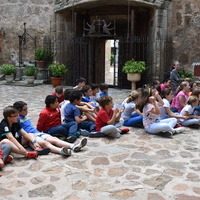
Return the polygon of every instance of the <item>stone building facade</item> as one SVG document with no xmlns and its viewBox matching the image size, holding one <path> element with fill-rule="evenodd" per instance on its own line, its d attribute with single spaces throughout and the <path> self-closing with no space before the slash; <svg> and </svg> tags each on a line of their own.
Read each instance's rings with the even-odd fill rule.
<svg viewBox="0 0 200 200">
<path fill-rule="evenodd" d="M 172 14 L 171 21 L 169 29 L 169 34 L 173 39 L 173 48 L 172 46 L 173 54 L 173 58 L 178 60 L 181 62 L 185 69 L 190 70 L 188 71 L 193 71 L 192 67 L 192 63 L 200 63 L 200 1 L 194 0 L 174 0 L 173 3 L 172 10 Z"/>
<path fill-rule="evenodd" d="M 200 62 L 200 53 L 199 49 L 200 37 L 200 2 L 195 0 L 131 0 L 127 1 L 109 0 L 54 0 L 2 0 L 0 7 L 1 14 L 0 19 L 0 64 L 7 63 L 18 63 L 19 57 L 19 43 L 18 36 L 23 33 L 23 23 L 26 22 L 26 27 L 29 34 L 36 37 L 37 42 L 37 46 L 43 46 L 45 37 L 50 37 L 56 61 L 61 62 L 72 67 L 75 58 L 73 49 L 77 41 L 73 39 L 76 37 L 81 37 L 83 33 L 81 29 L 83 25 L 82 18 L 91 20 L 94 19 L 95 12 L 99 12 L 99 16 L 106 16 L 106 19 L 112 20 L 114 15 L 118 15 L 117 10 L 121 7 L 121 14 L 122 18 L 118 20 L 119 24 L 123 19 L 130 20 L 128 32 L 126 28 L 124 36 L 126 39 L 128 35 L 137 32 L 141 35 L 148 37 L 148 58 L 147 60 L 149 69 L 144 79 L 152 78 L 158 78 L 162 81 L 164 72 L 170 69 L 170 64 L 174 58 L 180 61 L 185 69 L 192 70 L 192 63 Z M 91 63 L 91 69 L 85 69 L 82 67 L 73 68 L 68 74 L 66 79 L 69 79 L 68 85 L 75 80 L 76 76 L 86 73 L 90 74 L 93 73 Z M 32 60 L 34 59 L 32 42 L 29 42 L 24 52 L 24 60 Z M 89 46 L 93 45 L 99 46 L 99 50 L 98 55 L 101 55 L 103 47 L 99 39 L 95 44 L 90 38 Z M 96 80 L 101 81 L 100 77 L 102 72 L 97 70 L 102 67 L 97 65 L 94 71 L 97 71 Z M 128 9 L 130 9 L 130 15 L 125 18 L 125 13 L 129 12 Z M 111 11 L 113 7 L 112 16 L 107 14 Z M 130 17 L 133 17 L 133 25 L 131 22 Z M 95 61 L 89 60 L 87 64 Z M 83 56 L 83 54 L 77 54 L 77 56 Z M 84 45 L 85 39 L 81 45 Z M 84 59 L 79 62 L 85 62 Z"/>
</svg>

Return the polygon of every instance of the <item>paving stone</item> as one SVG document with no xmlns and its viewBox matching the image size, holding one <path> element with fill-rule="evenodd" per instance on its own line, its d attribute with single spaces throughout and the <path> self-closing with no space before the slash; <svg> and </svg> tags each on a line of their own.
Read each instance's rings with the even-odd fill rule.
<svg viewBox="0 0 200 200">
<path fill-rule="evenodd" d="M 37 171 L 41 170 L 44 164 L 45 163 L 40 162 L 36 162 L 32 164 L 31 164 L 29 168 L 31 171 Z"/>
<path fill-rule="evenodd" d="M 126 172 L 127 174 L 128 168 L 121 167 L 119 168 L 110 168 L 108 171 L 108 175 L 112 177 L 117 176 L 115 177 L 123 176 Z"/>
<path fill-rule="evenodd" d="M 111 160 L 115 162 L 120 162 L 126 159 L 129 155 L 127 154 L 121 154 L 123 155 L 119 155 L 111 157 Z"/>
<path fill-rule="evenodd" d="M 54 192 L 56 188 L 54 188 L 56 187 L 50 184 L 40 187 L 33 189 L 35 190 L 30 190 L 28 193 L 30 198 L 38 197 L 42 198 L 40 197 L 52 197 L 53 195 L 53 190 Z"/>
<path fill-rule="evenodd" d="M 37 176 L 39 177 L 35 177 L 30 180 L 32 184 L 35 184 L 36 185 L 41 183 L 45 181 L 45 177 L 43 176 Z"/>
<path fill-rule="evenodd" d="M 180 195 L 176 195 L 176 200 L 199 200 L 200 198 L 196 196 L 191 196 L 182 194 Z"/>
<path fill-rule="evenodd" d="M 7 189 L 3 188 L 0 188 L 0 195 L 6 195 L 4 196 L 9 195 L 11 195 L 13 193 L 12 190 Z"/>
<path fill-rule="evenodd" d="M 45 173 L 50 174 L 57 174 L 63 171 L 63 168 L 60 166 L 53 166 L 55 167 L 48 168 L 42 171 Z"/>
<path fill-rule="evenodd" d="M 184 173 L 178 170 L 174 169 L 168 169 L 163 171 L 165 172 L 163 173 L 177 177 L 181 176 L 182 177 Z"/>
<path fill-rule="evenodd" d="M 200 181 L 200 179 L 198 175 L 199 174 L 193 173 L 189 173 L 186 177 L 188 178 L 186 180 L 193 182 L 197 182 Z"/>
<path fill-rule="evenodd" d="M 119 190 L 121 191 L 116 191 L 111 194 L 111 197 L 114 197 L 118 199 L 126 199 L 133 198 L 135 195 L 134 191 L 128 190 Z"/>
<path fill-rule="evenodd" d="M 85 183 L 81 181 L 78 182 L 72 185 L 72 189 L 75 190 L 79 190 L 79 191 L 87 189 L 86 188 L 86 183 Z"/>
<path fill-rule="evenodd" d="M 164 198 L 159 195 L 155 193 L 151 193 L 147 195 L 149 196 L 148 197 L 147 200 L 166 200 Z"/>
<path fill-rule="evenodd" d="M 159 176 L 156 176 L 149 179 L 144 180 L 144 183 L 154 187 L 155 188 L 159 190 L 162 190 L 168 182 L 172 180 L 173 179 L 169 176 L 163 175 Z"/>
<path fill-rule="evenodd" d="M 174 190 L 183 191 L 187 190 L 188 186 L 184 184 L 178 184 L 173 187 Z"/>
<path fill-rule="evenodd" d="M 102 157 L 98 157 L 94 159 L 93 158 L 92 163 L 94 165 L 109 165 L 109 161 L 108 158 Z"/>
<path fill-rule="evenodd" d="M 200 188 L 195 188 L 197 187 L 193 188 L 193 190 L 195 193 L 200 195 Z"/>
</svg>

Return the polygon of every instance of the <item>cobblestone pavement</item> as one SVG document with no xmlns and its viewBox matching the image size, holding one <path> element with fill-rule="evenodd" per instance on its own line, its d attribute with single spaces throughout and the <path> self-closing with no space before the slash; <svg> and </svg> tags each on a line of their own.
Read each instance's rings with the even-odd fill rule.
<svg viewBox="0 0 200 200">
<path fill-rule="evenodd" d="M 65 158 L 59 155 L 53 154 L 41 156 L 36 160 L 26 160 L 18 155 L 15 155 L 14 161 L 6 166 L 0 174 L 0 199 L 9 200 L 19 199 L 58 200 L 122 200 L 126 199 L 135 200 L 200 200 L 200 151 L 199 130 L 195 130 L 188 129 L 185 134 L 176 135 L 173 139 L 168 139 L 146 134 L 143 129 L 131 128 L 130 134 L 124 135 L 118 139 L 96 138 L 88 138 L 88 144 L 80 153 L 73 153 L 71 157 Z M 42 85 L 33 87 L 11 86 L 0 85 L 0 94 L 1 100 L 0 113 L 6 105 L 12 105 L 15 100 L 22 100 L 28 103 L 29 112 L 35 125 L 40 111 L 44 106 L 44 97 L 55 90 L 49 85 Z M 130 91 L 124 90 L 110 89 L 110 94 L 115 98 L 115 103 L 120 103 Z"/>
</svg>

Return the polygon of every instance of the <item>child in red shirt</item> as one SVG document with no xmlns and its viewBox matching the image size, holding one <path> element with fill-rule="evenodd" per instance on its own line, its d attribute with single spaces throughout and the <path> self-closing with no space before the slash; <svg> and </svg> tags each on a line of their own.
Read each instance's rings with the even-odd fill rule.
<svg viewBox="0 0 200 200">
<path fill-rule="evenodd" d="M 99 99 L 99 105 L 103 108 L 98 112 L 96 120 L 96 131 L 99 131 L 103 133 L 107 136 L 109 136 L 115 138 L 119 138 L 121 134 L 123 134 L 129 132 L 129 130 L 128 128 L 120 129 L 121 127 L 121 123 L 118 123 L 121 116 L 121 114 L 123 111 L 122 109 L 116 108 L 113 111 L 113 102 L 112 97 L 108 96 L 104 96 Z"/>
<path fill-rule="evenodd" d="M 64 101 L 64 94 L 62 86 L 58 86 L 55 88 L 55 92 L 53 93 L 51 94 L 55 96 L 56 96 L 59 104 Z"/>
</svg>

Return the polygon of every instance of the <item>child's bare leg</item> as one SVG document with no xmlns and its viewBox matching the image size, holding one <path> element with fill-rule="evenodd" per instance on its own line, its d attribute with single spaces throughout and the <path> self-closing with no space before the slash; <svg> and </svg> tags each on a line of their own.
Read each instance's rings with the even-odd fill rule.
<svg viewBox="0 0 200 200">
<path fill-rule="evenodd" d="M 5 139 L 0 142 L 3 144 L 9 144 L 11 147 L 11 152 L 19 154 L 26 156 L 27 155 L 27 151 L 21 150 L 14 144 L 9 140 L 7 139 Z"/>
<path fill-rule="evenodd" d="M 61 153 L 63 152 L 61 150 L 63 149 L 61 147 L 65 146 L 63 145 L 64 146 L 58 146 L 60 147 L 55 146 L 49 141 L 41 139 L 41 140 L 38 141 L 38 143 L 41 147 L 45 148 L 49 148 L 52 153 L 62 154 Z M 49 137 L 50 137 L 52 136 L 48 136 L 46 139 Z"/>
<path fill-rule="evenodd" d="M 88 120 L 94 122 L 95 124 L 96 118 L 96 114 L 91 112 L 85 112 L 85 116 L 86 115 Z"/>
<path fill-rule="evenodd" d="M 73 146 L 73 144 L 69 143 L 59 139 L 60 138 L 49 136 L 45 139 L 45 140 L 52 144 L 58 146 L 56 147 L 61 147 L 72 148 Z"/>
</svg>

